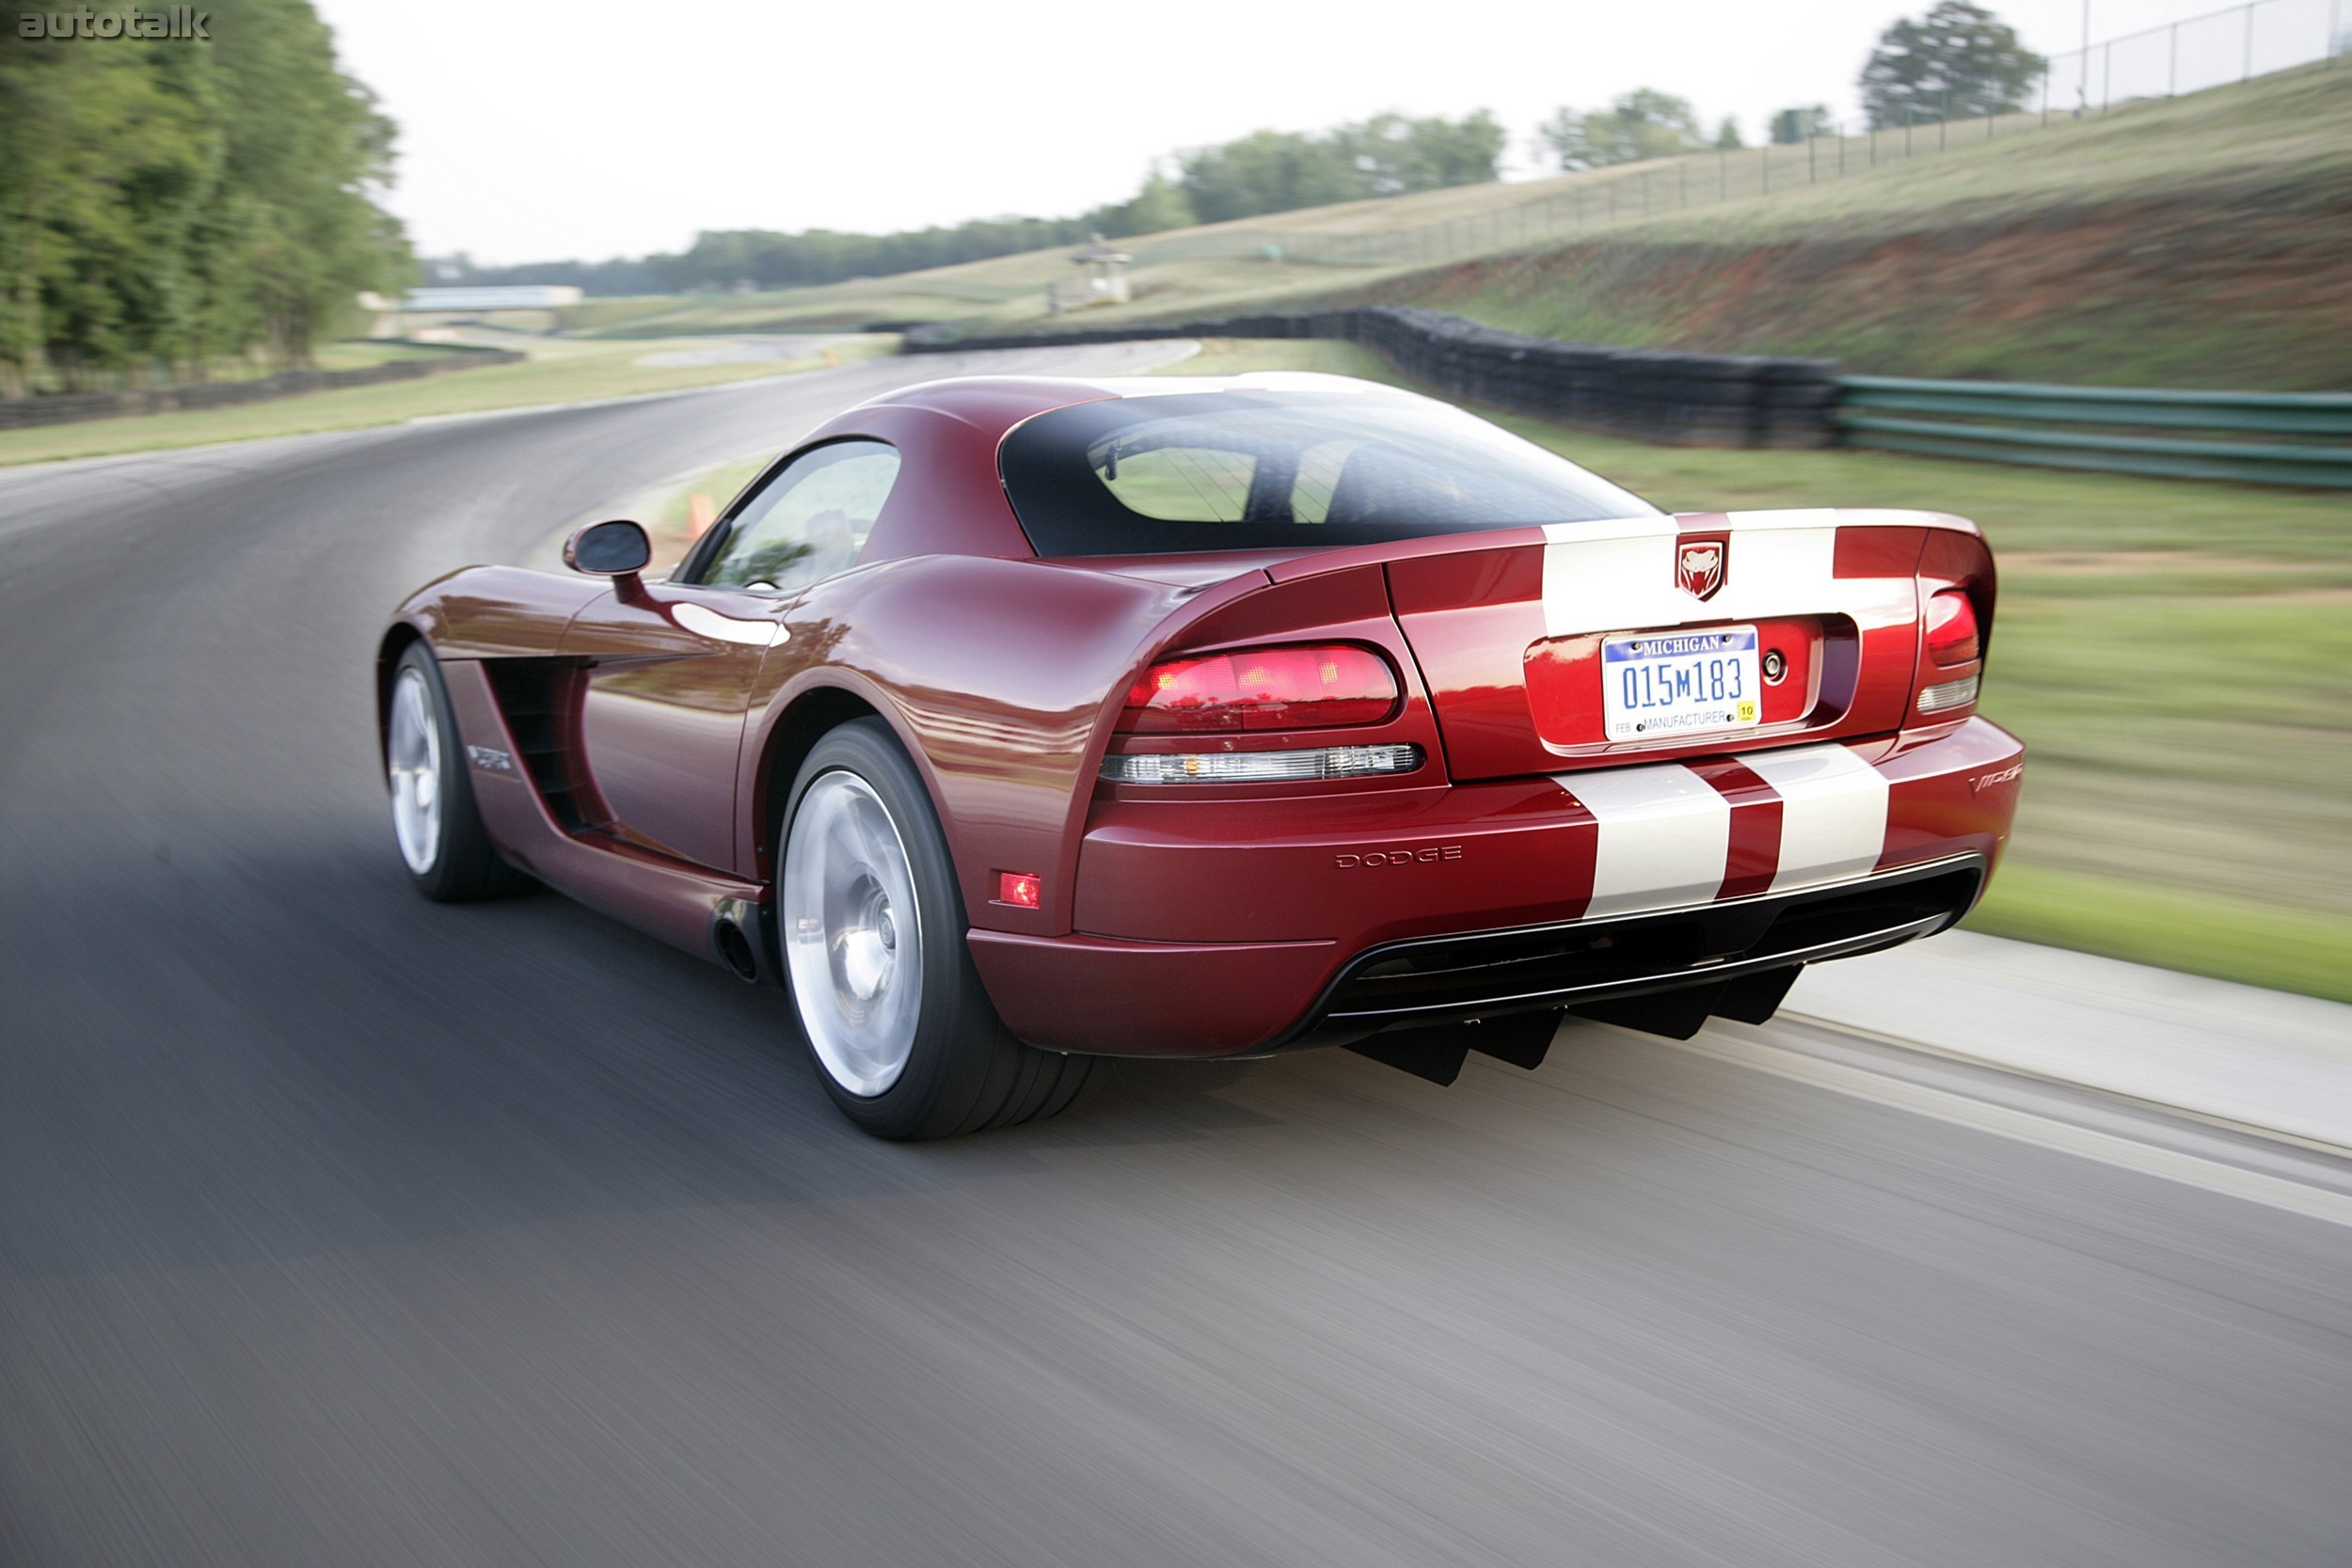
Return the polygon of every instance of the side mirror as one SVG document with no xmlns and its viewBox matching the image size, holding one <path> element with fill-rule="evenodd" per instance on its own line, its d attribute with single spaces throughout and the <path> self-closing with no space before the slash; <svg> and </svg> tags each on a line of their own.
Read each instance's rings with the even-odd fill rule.
<svg viewBox="0 0 2352 1568">
<path fill-rule="evenodd" d="M 586 574 L 611 577 L 624 598 L 643 590 L 638 575 L 650 561 L 650 543 L 643 528 L 633 520 L 616 519 L 588 525 L 574 532 L 564 546 L 563 559 L 567 567 Z"/>
</svg>

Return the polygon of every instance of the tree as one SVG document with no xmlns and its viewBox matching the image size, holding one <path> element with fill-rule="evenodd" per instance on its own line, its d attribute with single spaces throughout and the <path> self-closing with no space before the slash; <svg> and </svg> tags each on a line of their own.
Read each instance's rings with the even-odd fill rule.
<svg viewBox="0 0 2352 1568">
<path fill-rule="evenodd" d="M 1355 166 L 1365 195 L 1393 195 L 1495 181 L 1506 136 L 1489 111 L 1480 110 L 1456 122 L 1435 117 L 1415 119 L 1393 114 L 1379 115 L 1362 124 L 1343 126 L 1331 137 Z"/>
<path fill-rule="evenodd" d="M 1263 130 L 1228 143 L 1192 150 L 1180 155 L 1181 184 L 1200 220 L 1210 223 L 1350 199 L 1361 194 L 1361 182 L 1348 154 L 1330 140 L 1301 134 Z"/>
<path fill-rule="evenodd" d="M 1480 110 L 1458 121 L 1385 115 L 1317 135 L 1263 130 L 1237 140 L 1179 154 L 1180 183 L 1199 221 L 1212 223 L 1318 205 L 1494 180 L 1505 135 L 1489 112 Z"/>
<path fill-rule="evenodd" d="M 1778 112 L 1770 124 L 1770 138 L 1773 143 L 1784 145 L 1801 144 L 1815 136 L 1831 134 L 1830 115 L 1826 105 L 1817 105 L 1788 108 Z"/>
<path fill-rule="evenodd" d="M 1883 32 L 1859 80 L 1864 109 L 1874 130 L 1919 121 L 2017 112 L 2046 68 L 2046 59 L 2022 46 L 2014 30 L 1968 0 L 1940 0 L 1922 19 L 1899 21 Z"/>
<path fill-rule="evenodd" d="M 1582 113 L 1564 106 L 1538 129 L 1538 137 L 1566 170 L 1597 167 L 1697 150 L 1706 146 L 1696 115 L 1688 101 L 1655 89 L 1640 88 L 1621 96 L 1607 109 Z"/>
<path fill-rule="evenodd" d="M 1726 116 L 1721 121 L 1711 148 L 1717 150 L 1731 150 L 1742 149 L 1745 145 L 1735 117 Z"/>
<path fill-rule="evenodd" d="M 1166 231 L 1192 226 L 1199 220 L 1184 189 L 1155 166 L 1147 176 L 1142 188 L 1130 200 L 1092 210 L 1080 220 L 1091 231 L 1114 238 Z"/>
<path fill-rule="evenodd" d="M 307 0 L 214 0 L 214 41 L 117 37 L 103 42 L 0 36 L 0 390 L 18 395 L 58 382 L 71 388 L 138 379 L 164 366 L 199 379 L 217 357 L 265 349 L 280 363 L 303 363 L 314 341 L 355 311 L 358 291 L 401 288 L 409 274 L 406 246 L 396 223 L 374 203 L 389 177 L 392 129 L 365 91 L 337 69 L 329 34 Z"/>
</svg>

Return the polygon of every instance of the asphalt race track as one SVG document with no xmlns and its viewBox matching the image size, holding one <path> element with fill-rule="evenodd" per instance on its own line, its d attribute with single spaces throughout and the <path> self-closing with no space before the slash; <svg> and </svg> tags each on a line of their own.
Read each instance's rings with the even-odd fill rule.
<svg viewBox="0 0 2352 1568">
<path fill-rule="evenodd" d="M 19 1565 L 712 1564 L 1793 1564 L 2340 1565 L 2352 1559 L 2352 1203 L 2321 1169 L 2206 1132 L 1895 1060 L 1814 1072 L 1833 1045 L 1800 1022 L 1704 1037 L 1694 1049 L 1585 1024 L 1534 1075 L 1481 1058 L 1447 1091 L 1339 1053 L 1251 1067 L 1129 1069 L 1084 1109 L 1045 1127 L 915 1148 L 866 1142 L 831 1111 L 780 999 L 550 895 L 457 910 L 425 904 L 400 873 L 371 736 L 369 659 L 385 613 L 413 585 L 465 562 L 516 558 L 601 499 L 796 434 L 881 387 L 966 367 L 887 360 L 718 391 L 0 474 L 0 1563 Z M 1140 362 L 1155 346 L 1049 356 L 1094 372 Z"/>
</svg>

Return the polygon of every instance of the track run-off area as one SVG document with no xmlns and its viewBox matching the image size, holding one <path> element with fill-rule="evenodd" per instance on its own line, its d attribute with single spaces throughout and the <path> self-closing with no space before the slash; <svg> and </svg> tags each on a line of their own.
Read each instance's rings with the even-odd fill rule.
<svg viewBox="0 0 2352 1568">
<path fill-rule="evenodd" d="M 1169 356 L 1153 344 L 894 360 L 660 397 L 0 472 L 0 1563 L 35 1565 L 694 1564 L 2342 1564 L 2352 1535 L 2352 1172 L 2336 1158 L 1803 1019 L 1710 1028 L 1687 1047 L 1597 1024 L 1571 1025 L 1534 1074 L 1477 1055 L 1450 1090 L 1333 1052 L 1246 1066 L 1131 1066 L 1070 1117 L 1028 1129 L 916 1148 L 869 1142 L 831 1109 L 783 1000 L 549 894 L 474 907 L 431 907 L 408 888 L 392 844 L 372 729 L 371 658 L 387 613 L 413 587 L 462 563 L 525 558 L 566 522 L 664 479 L 790 442 L 840 407 L 900 383 L 986 369 L 1120 373 Z"/>
</svg>

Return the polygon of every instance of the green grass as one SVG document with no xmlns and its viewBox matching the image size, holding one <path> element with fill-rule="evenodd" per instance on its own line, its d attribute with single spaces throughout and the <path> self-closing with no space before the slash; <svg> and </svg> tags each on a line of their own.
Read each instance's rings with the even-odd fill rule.
<svg viewBox="0 0 2352 1568">
<path fill-rule="evenodd" d="M 1965 924 L 1991 934 L 2352 1004 L 2352 922 L 2258 901 L 2038 865 L 2012 858 L 1998 873 L 1985 901 Z"/>
<path fill-rule="evenodd" d="M 1966 515 L 1983 527 L 1998 556 L 2002 586 L 1983 710 L 2027 741 L 2030 756 L 2015 840 L 1991 896 L 1971 922 L 1978 928 L 2258 984 L 2352 1001 L 2352 514 L 2338 495 L 2017 468 L 1883 453 L 1659 448 L 1506 414 L 1497 420 L 1675 511 L 1827 506 L 1917 507 Z M 1382 362 L 1355 345 L 1317 341 L 1217 341 L 1164 374 L 1232 374 L 1255 370 L 1310 370 L 1399 380 Z"/>
<path fill-rule="evenodd" d="M 691 339 L 660 343 L 588 341 L 482 333 L 476 340 L 518 348 L 532 357 L 525 363 L 458 371 L 419 380 L 327 391 L 239 407 L 151 415 L 0 433 L 0 466 L 103 455 L 396 423 L 414 419 L 667 391 L 820 368 L 829 361 L 819 355 L 788 361 L 654 366 L 638 362 L 651 355 L 692 350 L 704 345 Z M 836 346 L 835 360 L 891 351 L 896 340 L 864 339 Z"/>
</svg>

